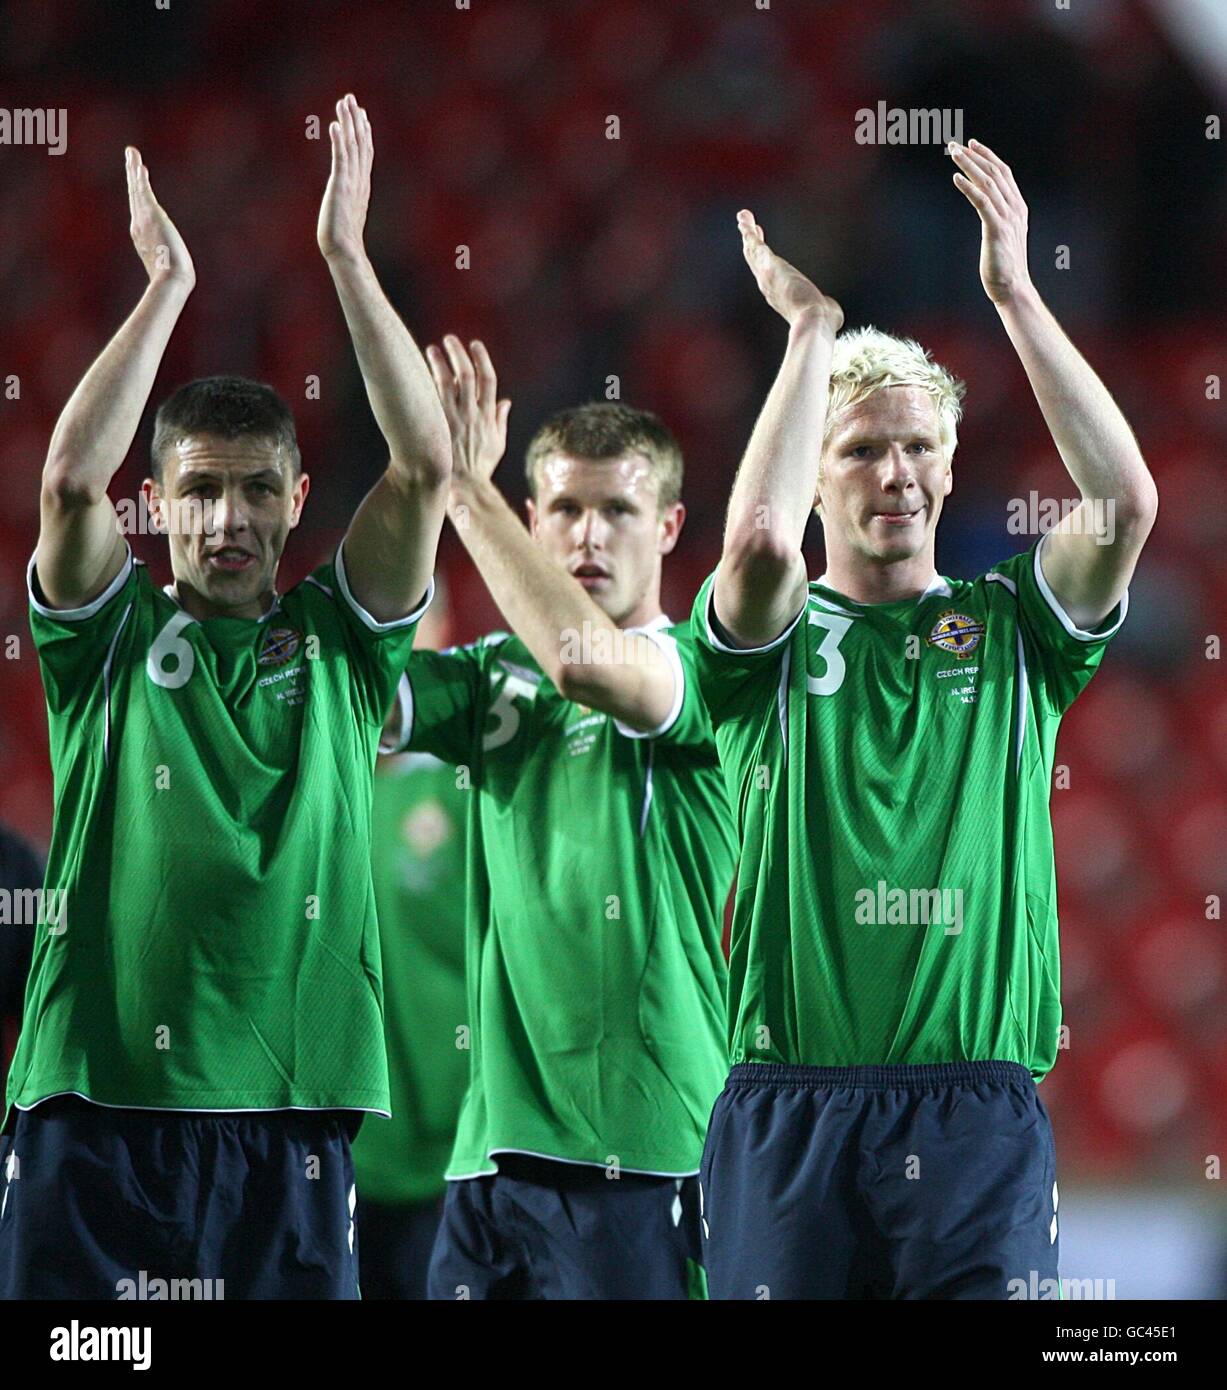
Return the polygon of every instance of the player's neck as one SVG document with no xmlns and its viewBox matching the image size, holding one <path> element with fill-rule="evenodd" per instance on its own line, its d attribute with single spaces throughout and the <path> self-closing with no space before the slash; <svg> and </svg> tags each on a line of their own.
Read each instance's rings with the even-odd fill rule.
<svg viewBox="0 0 1227 1390">
<path fill-rule="evenodd" d="M 198 621 L 216 618 L 232 618 L 254 620 L 260 620 L 270 612 L 276 601 L 276 591 L 268 590 L 250 602 L 232 608 L 217 606 L 189 584 L 176 580 L 170 587 L 171 595 L 185 612 Z"/>
<path fill-rule="evenodd" d="M 933 553 L 930 548 L 913 557 L 889 564 L 871 562 L 852 554 L 828 556 L 828 566 L 818 582 L 857 603 L 874 604 L 897 602 L 920 597 L 932 584 L 936 576 Z"/>
<path fill-rule="evenodd" d="M 664 616 L 657 587 L 643 597 L 639 604 L 628 614 L 617 621 L 618 627 L 624 629 L 645 627 Z"/>
</svg>

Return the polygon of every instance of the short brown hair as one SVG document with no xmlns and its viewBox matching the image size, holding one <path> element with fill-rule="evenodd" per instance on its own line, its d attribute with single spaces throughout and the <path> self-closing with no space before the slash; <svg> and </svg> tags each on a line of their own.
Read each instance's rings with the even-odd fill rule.
<svg viewBox="0 0 1227 1390">
<path fill-rule="evenodd" d="M 616 402 L 591 402 L 561 410 L 547 418 L 532 438 L 526 453 L 526 472 L 531 496 L 537 497 L 537 466 L 549 455 L 559 451 L 579 458 L 599 461 L 615 459 L 627 453 L 640 453 L 649 460 L 658 490 L 658 504 L 662 509 L 679 502 L 683 470 L 681 450 L 674 436 L 654 413 Z"/>
<path fill-rule="evenodd" d="M 269 386 L 239 376 L 214 376 L 193 381 L 179 387 L 160 405 L 156 413 L 151 452 L 151 470 L 154 480 L 161 484 L 165 458 L 177 439 L 194 434 L 213 434 L 229 440 L 249 436 L 267 440 L 290 457 L 293 479 L 301 474 L 301 461 L 292 413 L 284 400 Z"/>
</svg>

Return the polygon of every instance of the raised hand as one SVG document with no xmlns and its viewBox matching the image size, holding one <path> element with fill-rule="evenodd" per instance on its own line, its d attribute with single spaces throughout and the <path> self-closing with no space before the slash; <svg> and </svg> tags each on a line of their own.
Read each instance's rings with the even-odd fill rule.
<svg viewBox="0 0 1227 1390">
<path fill-rule="evenodd" d="M 447 334 L 442 341 L 446 354 L 436 345 L 427 346 L 426 355 L 451 433 L 453 462 L 452 483 L 483 482 L 490 478 L 505 452 L 510 400 L 498 398 L 497 378 L 488 351 L 479 340 L 470 343 L 472 357 L 457 337 Z"/>
<path fill-rule="evenodd" d="M 363 235 L 370 195 L 373 141 L 369 119 L 352 94 L 348 94 L 336 104 L 337 119 L 329 125 L 331 148 L 331 170 L 321 206 L 317 227 L 317 243 L 325 257 L 359 257 L 364 254 Z"/>
<path fill-rule="evenodd" d="M 973 139 L 966 148 L 951 141 L 950 152 L 960 171 L 953 176 L 953 181 L 979 214 L 982 225 L 980 272 L 985 291 L 995 304 L 1005 304 L 1020 290 L 1030 285 L 1027 257 L 1028 210 L 1009 167 L 985 145 Z"/>
<path fill-rule="evenodd" d="M 152 284 L 178 280 L 189 289 L 195 285 L 194 266 L 185 244 L 173 223 L 153 194 L 148 171 L 136 147 L 127 147 L 125 151 L 125 165 L 130 212 L 130 236 Z"/>
<path fill-rule="evenodd" d="M 828 325 L 832 334 L 837 334 L 843 323 L 843 310 L 835 300 L 825 295 L 804 275 L 772 250 L 765 241 L 763 230 L 748 209 L 738 212 L 737 223 L 742 236 L 743 253 L 767 302 L 791 325 L 806 314 L 812 314 Z"/>
</svg>

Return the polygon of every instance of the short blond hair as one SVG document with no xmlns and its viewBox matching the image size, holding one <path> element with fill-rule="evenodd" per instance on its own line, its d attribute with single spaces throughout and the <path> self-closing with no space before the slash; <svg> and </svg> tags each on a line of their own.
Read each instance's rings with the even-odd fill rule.
<svg viewBox="0 0 1227 1390">
<path fill-rule="evenodd" d="M 830 442 L 840 412 L 881 390 L 895 386 L 917 387 L 934 397 L 938 413 L 940 442 L 949 464 L 957 446 L 957 426 L 961 419 L 965 384 L 933 359 L 915 339 L 895 337 L 871 325 L 843 332 L 836 338 L 832 358 L 829 396 L 822 445 L 824 453 Z"/>
<path fill-rule="evenodd" d="M 526 455 L 526 471 L 531 497 L 537 497 L 539 464 L 550 454 L 559 452 L 594 461 L 612 460 L 628 453 L 640 453 L 648 460 L 657 485 L 658 505 L 662 511 L 679 501 L 683 474 L 682 454 L 676 439 L 655 414 L 616 402 L 590 402 L 583 405 L 558 411 L 546 420 L 530 441 Z"/>
</svg>

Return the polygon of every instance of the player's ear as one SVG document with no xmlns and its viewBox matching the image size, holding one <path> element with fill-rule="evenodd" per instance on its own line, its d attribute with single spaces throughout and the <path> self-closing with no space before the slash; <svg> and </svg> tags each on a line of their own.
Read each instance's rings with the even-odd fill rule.
<svg viewBox="0 0 1227 1390">
<path fill-rule="evenodd" d="M 309 476 L 302 472 L 294 485 L 292 496 L 292 506 L 290 524 L 291 529 L 296 528 L 301 518 L 302 511 L 310 486 Z"/>
<path fill-rule="evenodd" d="M 679 501 L 663 509 L 660 520 L 660 527 L 658 553 L 665 556 L 673 551 L 680 536 L 686 514 L 684 505 Z"/>
<path fill-rule="evenodd" d="M 947 496 L 951 493 L 953 484 L 952 463 L 952 456 L 947 462 L 946 471 L 943 489 L 943 496 Z"/>
<path fill-rule="evenodd" d="M 152 478 L 146 477 L 141 484 L 141 492 L 155 532 L 159 534 L 167 534 L 165 501 L 160 484 Z"/>
<path fill-rule="evenodd" d="M 820 516 L 822 504 L 822 489 L 825 478 L 825 461 L 826 445 L 824 444 L 820 454 L 819 463 L 815 486 L 815 492 L 812 504 L 813 513 Z"/>
<path fill-rule="evenodd" d="M 535 540 L 538 536 L 538 523 L 539 519 L 534 498 L 530 497 L 525 500 L 525 507 L 528 520 L 530 534 Z"/>
</svg>

